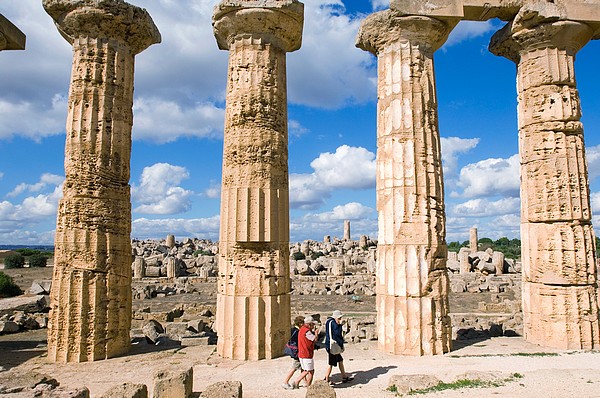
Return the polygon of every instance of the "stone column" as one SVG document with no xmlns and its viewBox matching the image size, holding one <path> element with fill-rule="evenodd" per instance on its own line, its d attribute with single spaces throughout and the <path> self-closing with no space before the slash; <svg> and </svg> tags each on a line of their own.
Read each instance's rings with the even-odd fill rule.
<svg viewBox="0 0 600 398">
<path fill-rule="evenodd" d="M 576 85 L 574 66 L 575 53 L 591 39 L 592 29 L 584 23 L 556 19 L 554 15 L 549 18 L 531 10 L 522 9 L 514 20 L 493 36 L 489 49 L 495 54 L 506 57 L 517 64 L 517 83 L 519 122 L 519 143 L 521 163 L 521 232 L 522 246 L 524 335 L 527 340 L 541 345 L 563 349 L 597 349 L 600 345 L 594 232 L 592 227 L 587 166 L 584 151 L 584 140 L 578 91 Z"/>
<path fill-rule="evenodd" d="M 214 33 L 220 49 L 229 49 L 229 66 L 225 117 L 217 310 L 218 354 L 226 358 L 254 360 L 281 356 L 289 333 L 290 315 L 288 142 L 287 121 L 286 53 L 300 48 L 303 22 L 303 4 L 295 0 L 268 0 L 259 2 L 238 0 L 225 0 L 215 7 L 213 18 Z"/>
<path fill-rule="evenodd" d="M 477 228 L 471 227 L 469 233 L 470 231 L 470 252 L 475 254 L 478 250 L 478 239 Z"/>
<path fill-rule="evenodd" d="M 130 240 L 131 222 L 130 189 L 129 185 L 134 71 L 134 56 L 152 44 L 160 42 L 160 35 L 151 18 L 145 10 L 118 0 L 100 2 L 92 0 L 44 0 L 43 5 L 48 14 L 53 18 L 60 32 L 73 46 L 73 60 L 66 131 L 65 164 L 66 178 L 58 211 L 55 244 L 55 255 L 48 337 L 48 359 L 58 362 L 79 362 L 109 358 L 128 352 L 131 317 L 131 275 L 132 253 Z"/>
<path fill-rule="evenodd" d="M 378 59 L 377 194 L 377 208 L 379 215 L 379 224 L 377 264 L 377 308 L 379 345 L 381 349 L 395 354 L 414 355 L 443 354 L 451 349 L 451 327 L 448 312 L 448 299 L 449 283 L 446 265 L 447 251 L 445 240 L 445 215 L 443 193 L 443 182 L 433 63 L 433 54 L 444 42 L 457 21 L 445 22 L 427 17 L 405 16 L 393 11 L 387 10 L 370 15 L 362 24 L 358 32 L 357 46 L 376 55 Z"/>
<path fill-rule="evenodd" d="M 348 220 L 344 220 L 344 224 L 343 239 L 346 240 L 351 240 L 350 225 L 350 221 Z"/>
<path fill-rule="evenodd" d="M 13 24 L 0 13 L 0 51 L 5 50 L 25 50 L 26 36 Z"/>
</svg>

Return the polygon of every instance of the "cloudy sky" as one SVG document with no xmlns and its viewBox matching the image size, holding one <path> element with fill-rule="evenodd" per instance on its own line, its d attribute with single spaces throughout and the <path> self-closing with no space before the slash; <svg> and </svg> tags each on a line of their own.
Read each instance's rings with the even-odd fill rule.
<svg viewBox="0 0 600 398">
<path fill-rule="evenodd" d="M 179 239 L 186 237 L 218 239 L 224 103 L 228 53 L 218 50 L 210 23 L 215 0 L 130 0 L 148 10 L 162 34 L 162 43 L 151 47 L 136 57 L 134 116 L 131 177 L 134 238 L 163 238 L 171 232 Z M 352 237 L 377 235 L 375 199 L 376 111 L 376 59 L 353 46 L 360 21 L 368 14 L 385 6 L 386 0 L 305 0 L 305 20 L 302 49 L 288 55 L 289 143 L 291 241 L 322 239 L 324 235 L 343 236 L 343 220 L 351 219 Z M 446 198 L 448 241 L 467 240 L 470 226 L 479 227 L 480 237 L 519 237 L 519 170 L 516 111 L 515 64 L 488 52 L 489 37 L 504 24 L 500 21 L 460 23 L 446 44 L 435 55 Z M 0 12 L 27 34 L 27 50 L 0 52 L 0 244 L 53 244 L 58 199 L 62 196 L 65 125 L 72 54 L 70 45 L 61 37 L 41 5 L 41 0 L 1 1 Z M 577 54 L 576 69 L 582 105 L 594 213 L 600 214 L 600 82 L 596 71 L 600 61 L 600 43 L 592 42 Z"/>
</svg>

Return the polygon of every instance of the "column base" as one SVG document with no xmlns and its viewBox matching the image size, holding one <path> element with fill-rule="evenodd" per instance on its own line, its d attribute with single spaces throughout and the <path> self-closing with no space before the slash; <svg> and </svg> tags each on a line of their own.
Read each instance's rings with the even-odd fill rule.
<svg viewBox="0 0 600 398">
<path fill-rule="evenodd" d="M 528 341 L 542 346 L 563 349 L 598 349 L 600 345 L 600 325 L 598 315 L 599 299 L 596 285 L 572 286 L 547 285 L 528 282 L 523 282 L 524 338 Z"/>
<path fill-rule="evenodd" d="M 403 297 L 384 295 L 377 295 L 378 332 L 379 348 L 392 354 L 417 356 L 430 355 L 439 355 L 451 351 L 451 322 L 448 313 L 448 297 L 440 297 L 436 299 L 432 297 Z"/>
<path fill-rule="evenodd" d="M 55 362 L 81 362 L 101 360 L 126 354 L 130 348 L 131 304 L 131 278 L 109 273 L 78 269 L 66 269 L 55 265 L 48 332 L 48 360 Z"/>
<path fill-rule="evenodd" d="M 284 346 L 288 339 L 291 325 L 290 316 L 290 295 L 286 294 L 271 296 L 232 296 L 217 294 L 217 328 L 218 334 L 217 353 L 224 358 L 240 360 L 249 360 L 272 359 L 282 356 Z"/>
</svg>

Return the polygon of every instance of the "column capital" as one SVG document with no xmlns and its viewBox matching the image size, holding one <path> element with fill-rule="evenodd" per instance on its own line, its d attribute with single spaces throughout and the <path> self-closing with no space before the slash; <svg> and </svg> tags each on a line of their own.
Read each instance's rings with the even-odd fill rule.
<svg viewBox="0 0 600 398">
<path fill-rule="evenodd" d="M 402 40 L 417 44 L 424 46 L 433 52 L 440 48 L 445 42 L 449 34 L 459 20 L 455 19 L 444 21 L 429 17 L 421 16 L 406 16 L 402 13 L 390 9 L 371 14 L 362 22 L 357 35 L 356 46 L 361 49 L 368 51 L 376 55 L 386 47 L 398 41 Z"/>
<path fill-rule="evenodd" d="M 104 38 L 113 38 L 123 42 L 129 46 L 133 54 L 139 53 L 153 44 L 160 43 L 161 36 L 151 17 L 145 9 L 129 4 L 122 0 L 43 0 L 43 6 L 46 11 L 53 19 L 60 33 L 71 45 L 77 37 Z"/>
<path fill-rule="evenodd" d="M 537 10 L 530 8 L 522 8 L 514 19 L 493 35 L 490 41 L 489 49 L 493 54 L 505 57 L 516 63 L 519 62 L 523 53 L 545 48 L 556 48 L 564 50 L 574 56 L 592 38 L 594 31 L 588 24 L 571 20 L 559 19 L 557 15 L 546 15 Z"/>
<path fill-rule="evenodd" d="M 234 41 L 238 38 L 250 35 L 255 35 L 287 52 L 298 50 L 301 46 L 304 15 L 304 4 L 296 0 L 223 0 L 214 8 L 213 19 L 213 30 L 219 49 L 228 50 Z"/>
</svg>

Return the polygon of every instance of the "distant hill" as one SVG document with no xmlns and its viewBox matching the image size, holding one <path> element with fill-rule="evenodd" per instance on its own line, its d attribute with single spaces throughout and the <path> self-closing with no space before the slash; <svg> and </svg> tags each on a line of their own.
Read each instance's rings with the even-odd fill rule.
<svg viewBox="0 0 600 398">
<path fill-rule="evenodd" d="M 54 251 L 54 246 L 52 245 L 0 245 L 0 250 L 11 250 L 24 249 L 26 248 L 34 250 L 45 251 Z"/>
</svg>

